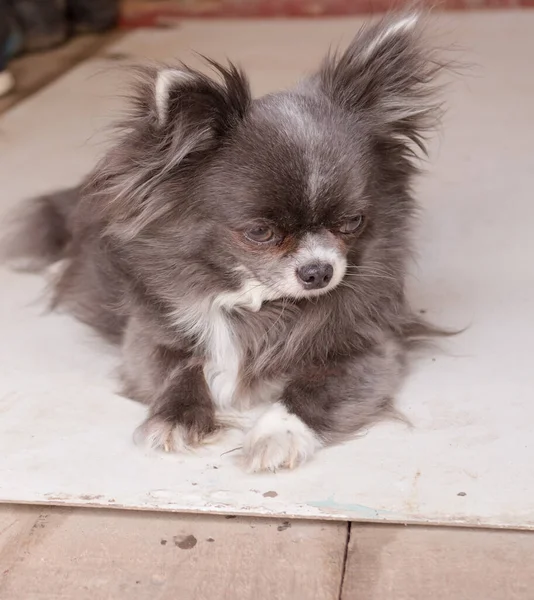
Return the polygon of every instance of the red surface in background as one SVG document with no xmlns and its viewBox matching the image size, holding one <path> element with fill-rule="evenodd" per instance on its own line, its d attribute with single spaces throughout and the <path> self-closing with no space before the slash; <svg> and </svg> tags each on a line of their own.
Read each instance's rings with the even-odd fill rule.
<svg viewBox="0 0 534 600">
<path fill-rule="evenodd" d="M 159 26 L 164 25 L 166 21 L 183 18 L 246 18 L 261 17 L 265 18 L 284 17 L 318 17 L 352 15 L 379 12 L 412 3 L 395 0 L 248 0 L 125 0 L 122 7 L 121 24 L 126 27 Z M 438 4 L 438 8 L 447 10 L 493 8 L 511 8 L 534 7 L 534 0 L 443 0 Z"/>
</svg>

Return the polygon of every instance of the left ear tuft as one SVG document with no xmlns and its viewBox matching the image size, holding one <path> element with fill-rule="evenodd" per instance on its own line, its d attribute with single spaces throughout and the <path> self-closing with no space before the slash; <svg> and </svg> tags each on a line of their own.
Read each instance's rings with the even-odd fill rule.
<svg viewBox="0 0 534 600">
<path fill-rule="evenodd" d="M 154 97 L 157 116 L 160 125 L 164 126 L 168 119 L 168 111 L 170 102 L 173 94 L 178 93 L 182 87 L 185 93 L 187 86 L 187 82 L 191 83 L 193 75 L 187 71 L 175 69 L 167 68 L 157 72 L 155 78 L 155 84 Z"/>
</svg>

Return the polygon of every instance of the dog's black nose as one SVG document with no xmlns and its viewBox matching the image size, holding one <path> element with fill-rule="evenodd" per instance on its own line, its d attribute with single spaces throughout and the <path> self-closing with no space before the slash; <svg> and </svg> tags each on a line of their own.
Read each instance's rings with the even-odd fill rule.
<svg viewBox="0 0 534 600">
<path fill-rule="evenodd" d="M 333 276 L 333 266 L 328 263 L 311 263 L 300 267 L 297 270 L 297 275 L 301 282 L 304 288 L 308 290 L 325 288 L 329 284 Z"/>
</svg>

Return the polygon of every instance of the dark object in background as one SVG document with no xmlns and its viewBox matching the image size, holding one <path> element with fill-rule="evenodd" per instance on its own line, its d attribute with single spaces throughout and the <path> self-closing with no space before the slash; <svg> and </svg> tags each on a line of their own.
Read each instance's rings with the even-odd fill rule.
<svg viewBox="0 0 534 600">
<path fill-rule="evenodd" d="M 36 51 L 49 49 L 61 44 L 73 33 L 101 32 L 116 25 L 119 11 L 119 0 L 0 0 L 0 96 L 8 93 L 14 86 L 13 75 L 6 69 L 10 59 L 21 51 Z"/>
<path fill-rule="evenodd" d="M 22 36 L 10 6 L 7 0 L 0 0 L 0 96 L 7 94 L 14 86 L 14 80 L 12 75 L 7 69 L 7 65 L 9 61 L 20 49 L 22 41 Z"/>
<path fill-rule="evenodd" d="M 50 48 L 61 44 L 73 32 L 99 32 L 111 28 L 116 24 L 118 16 L 118 0 L 8 0 L 9 3 L 23 33 L 25 51 L 35 51 Z"/>
<path fill-rule="evenodd" d="M 67 0 L 67 16 L 73 27 L 76 32 L 100 32 L 111 28 L 116 25 L 118 19 L 119 7 L 119 0 Z"/>
<path fill-rule="evenodd" d="M 16 54 L 20 51 L 22 44 L 22 33 L 10 5 L 9 0 L 0 0 L 0 72 L 4 69 L 8 61 Z"/>
<path fill-rule="evenodd" d="M 65 0 L 10 0 L 14 14 L 23 33 L 25 51 L 36 51 L 54 47 L 62 43 L 67 38 L 68 26 L 65 11 Z"/>
</svg>

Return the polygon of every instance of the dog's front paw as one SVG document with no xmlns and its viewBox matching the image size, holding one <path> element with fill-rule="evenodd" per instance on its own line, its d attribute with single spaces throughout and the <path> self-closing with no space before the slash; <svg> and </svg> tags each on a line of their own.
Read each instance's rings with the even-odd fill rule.
<svg viewBox="0 0 534 600">
<path fill-rule="evenodd" d="M 201 428 L 189 426 L 183 423 L 170 421 L 158 416 L 151 416 L 144 423 L 137 428 L 134 434 L 134 440 L 136 444 L 144 446 L 150 449 L 158 450 L 166 452 L 187 452 L 201 445 L 210 443 L 216 440 L 221 430 L 214 425 L 209 427 Z"/>
<path fill-rule="evenodd" d="M 289 413 L 283 404 L 277 402 L 263 414 L 248 433 L 245 438 L 243 446 L 244 459 L 247 470 L 254 472 L 261 471 L 275 471 L 281 468 L 294 468 L 309 459 L 323 445 L 318 437 L 297 415 Z"/>
</svg>

